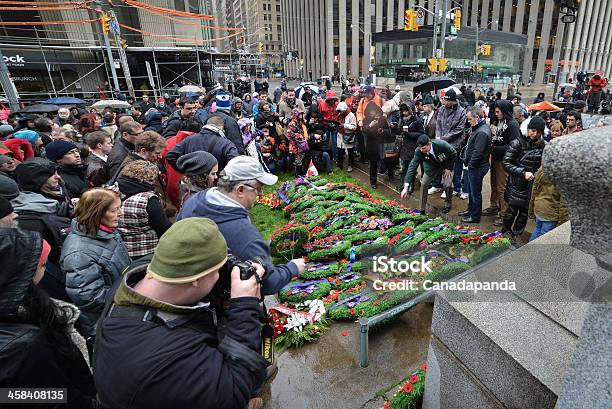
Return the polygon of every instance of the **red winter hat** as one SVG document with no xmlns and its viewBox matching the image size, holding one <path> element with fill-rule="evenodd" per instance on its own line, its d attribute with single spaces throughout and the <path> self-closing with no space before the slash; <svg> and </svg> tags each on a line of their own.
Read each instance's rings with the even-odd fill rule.
<svg viewBox="0 0 612 409">
<path fill-rule="evenodd" d="M 333 90 L 328 90 L 326 93 L 326 99 L 337 99 L 337 93 Z"/>
</svg>

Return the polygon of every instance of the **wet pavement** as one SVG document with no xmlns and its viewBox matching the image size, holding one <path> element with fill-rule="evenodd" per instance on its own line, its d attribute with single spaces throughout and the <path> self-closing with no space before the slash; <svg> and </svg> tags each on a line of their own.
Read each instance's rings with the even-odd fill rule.
<svg viewBox="0 0 612 409">
<path fill-rule="evenodd" d="M 265 409 L 333 409 L 371 409 L 383 407 L 384 401 L 380 398 L 374 397 L 377 391 L 394 383 L 419 367 L 426 359 L 431 326 L 432 304 L 422 303 L 396 318 L 369 331 L 369 367 L 359 368 L 359 325 L 355 322 L 334 322 L 329 330 L 316 342 L 297 349 L 288 350 L 276 357 L 279 370 L 270 387 L 264 390 Z M 341 335 L 344 330 L 349 333 L 345 336 Z"/>
<path fill-rule="evenodd" d="M 417 368 L 426 359 L 430 332 L 433 304 L 421 303 L 387 323 L 370 330 L 369 345 L 369 367 L 359 368 L 359 323 L 333 322 L 330 329 L 316 342 L 297 349 L 291 349 L 277 356 L 279 371 L 269 387 L 264 390 L 265 409 L 314 409 L 371 409 L 383 407 L 384 401 L 380 398 L 375 397 L 376 392 L 393 384 Z M 466 209 L 467 201 L 454 196 L 452 211 L 447 214 L 440 214 L 445 201 L 438 194 L 429 195 L 427 212 L 433 216 L 441 215 L 445 220 L 459 224 L 461 217 L 456 214 Z M 378 192 L 390 199 L 400 201 L 399 194 L 394 189 L 400 181 L 389 182 L 387 176 L 378 175 Z M 351 175 L 365 184 L 370 184 L 366 164 L 357 164 Z M 496 216 L 483 216 L 480 223 L 475 226 L 487 231 L 495 231 L 501 228 L 493 225 Z M 483 183 L 483 208 L 489 207 L 490 186 L 488 173 Z M 530 220 L 524 235 L 513 241 L 516 246 L 524 245 L 535 224 Z M 403 204 L 414 209 L 419 207 L 418 189 Z M 341 335 L 344 330 L 348 332 L 347 336 Z"/>
</svg>

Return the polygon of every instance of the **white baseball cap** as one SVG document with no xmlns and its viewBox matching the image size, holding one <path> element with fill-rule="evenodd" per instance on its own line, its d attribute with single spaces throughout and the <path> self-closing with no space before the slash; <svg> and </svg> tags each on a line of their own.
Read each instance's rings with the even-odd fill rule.
<svg viewBox="0 0 612 409">
<path fill-rule="evenodd" d="M 245 155 L 241 155 L 230 160 L 227 164 L 223 171 L 226 176 L 222 176 L 230 181 L 242 181 L 254 179 L 265 185 L 273 185 L 277 183 L 278 177 L 275 175 L 265 172 L 260 162 L 256 159 Z"/>
</svg>

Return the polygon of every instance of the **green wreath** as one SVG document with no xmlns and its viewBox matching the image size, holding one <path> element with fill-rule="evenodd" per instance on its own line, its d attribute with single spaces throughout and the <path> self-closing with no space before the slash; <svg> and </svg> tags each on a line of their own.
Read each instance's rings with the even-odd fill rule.
<svg viewBox="0 0 612 409">
<path fill-rule="evenodd" d="M 316 288 L 313 292 L 309 294 L 306 292 L 301 292 L 290 294 L 291 288 L 284 287 L 279 293 L 279 297 L 282 302 L 298 303 L 309 300 L 320 299 L 328 295 L 331 290 L 331 284 L 326 281 L 324 282 L 316 283 Z M 290 283 L 293 284 L 303 282 L 305 283 L 305 281 L 295 281 Z"/>
<path fill-rule="evenodd" d="M 372 230 L 345 236 L 345 240 L 355 243 L 362 242 L 368 240 L 375 240 L 380 237 L 384 235 L 382 230 Z"/>
<path fill-rule="evenodd" d="M 300 276 L 301 279 L 308 280 L 313 280 L 325 278 L 338 274 L 346 267 L 346 263 L 341 263 L 335 262 L 327 265 L 326 268 L 315 269 L 311 269 L 312 265 L 311 266 L 307 265 L 304 271 Z"/>
<path fill-rule="evenodd" d="M 442 219 L 438 217 L 439 218 L 430 219 L 421 224 L 418 225 L 415 229 L 415 231 L 420 232 L 424 232 L 429 230 L 430 228 L 439 226 L 439 225 L 445 223 Z"/>
<path fill-rule="evenodd" d="M 351 247 L 351 241 L 342 240 L 331 248 L 321 249 L 316 250 L 309 252 L 307 256 L 309 261 L 314 261 L 327 259 L 331 259 L 335 257 L 338 257 L 344 253 L 347 249 Z"/>
<path fill-rule="evenodd" d="M 282 257 L 288 259 L 292 259 L 304 253 L 304 245 L 308 242 L 310 234 L 309 230 L 305 226 L 288 224 L 273 233 L 271 239 L 271 252 L 274 257 Z M 292 238 L 288 242 L 288 237 Z"/>
</svg>

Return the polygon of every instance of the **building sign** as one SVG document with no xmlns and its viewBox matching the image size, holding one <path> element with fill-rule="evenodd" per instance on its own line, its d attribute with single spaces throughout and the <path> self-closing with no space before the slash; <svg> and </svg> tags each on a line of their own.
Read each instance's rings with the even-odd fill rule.
<svg viewBox="0 0 612 409">
<path fill-rule="evenodd" d="M 214 69 L 216 71 L 231 71 L 231 67 L 229 66 L 215 66 Z"/>
<path fill-rule="evenodd" d="M 15 54 L 13 55 L 3 55 L 4 62 L 6 63 L 7 67 L 25 67 L 26 61 L 25 57 L 19 54 Z"/>
<path fill-rule="evenodd" d="M 426 64 L 426 59 L 388 59 L 387 65 L 396 65 L 409 66 L 413 66 L 417 67 L 422 64 Z"/>
</svg>

